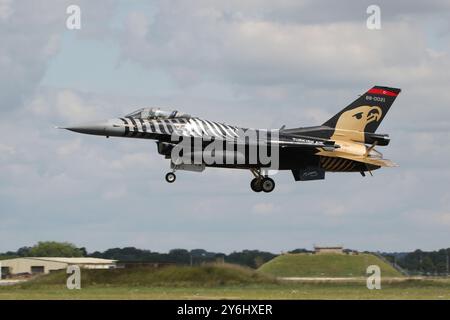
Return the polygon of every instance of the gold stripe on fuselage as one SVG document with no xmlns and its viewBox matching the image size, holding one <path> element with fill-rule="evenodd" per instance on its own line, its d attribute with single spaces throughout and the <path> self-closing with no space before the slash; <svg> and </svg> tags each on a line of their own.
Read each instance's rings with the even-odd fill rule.
<svg viewBox="0 0 450 320">
<path fill-rule="evenodd" d="M 327 171 L 350 171 L 354 168 L 355 164 L 355 162 L 351 160 L 335 157 L 337 158 L 329 157 L 321 157 L 320 159 L 321 167 Z"/>
<path fill-rule="evenodd" d="M 334 158 L 329 164 L 327 167 L 329 170 L 333 168 L 339 160 L 339 158 Z"/>
<path fill-rule="evenodd" d="M 330 168 L 331 171 L 335 171 L 337 167 L 341 164 L 342 159 L 338 158 L 336 158 L 336 160 Z"/>
<path fill-rule="evenodd" d="M 341 159 L 340 165 L 335 168 L 336 171 L 342 171 L 343 167 L 346 165 L 347 161 L 343 159 Z"/>
<path fill-rule="evenodd" d="M 323 168 L 326 168 L 328 165 L 333 159 L 334 158 L 328 157 L 321 157 L 320 160 L 321 160 L 321 164 Z"/>
</svg>

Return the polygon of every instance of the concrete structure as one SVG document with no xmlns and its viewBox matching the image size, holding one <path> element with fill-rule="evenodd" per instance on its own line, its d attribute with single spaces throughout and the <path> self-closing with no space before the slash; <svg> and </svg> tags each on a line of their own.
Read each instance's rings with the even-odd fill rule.
<svg viewBox="0 0 450 320">
<path fill-rule="evenodd" d="M 315 254 L 322 254 L 326 253 L 339 254 L 343 254 L 343 246 L 316 246 L 315 244 L 314 248 Z"/>
<path fill-rule="evenodd" d="M 17 258 L 4 260 L 0 260 L 1 269 L 3 277 L 7 275 L 27 274 L 48 273 L 57 270 L 65 269 L 70 265 L 76 265 L 81 268 L 90 269 L 108 269 L 116 267 L 116 260 L 110 260 L 106 259 L 78 257 L 74 258 L 56 257 L 23 257 L 21 258 Z"/>
</svg>

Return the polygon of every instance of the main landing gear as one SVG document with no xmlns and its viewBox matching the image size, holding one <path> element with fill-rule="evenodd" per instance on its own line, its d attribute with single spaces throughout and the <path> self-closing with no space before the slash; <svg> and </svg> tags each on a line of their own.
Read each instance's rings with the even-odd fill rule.
<svg viewBox="0 0 450 320">
<path fill-rule="evenodd" d="M 251 188 L 254 192 L 259 192 L 263 191 L 267 193 L 271 192 L 275 189 L 275 184 L 274 180 L 268 177 L 261 174 L 261 170 L 257 169 L 251 169 L 251 171 L 255 177 L 256 178 L 252 179 L 250 184 Z"/>
<path fill-rule="evenodd" d="M 261 191 L 268 193 L 273 191 L 275 187 L 275 183 L 274 180 L 265 175 L 261 174 L 261 170 L 259 169 L 250 169 L 252 173 L 255 177 L 256 178 L 252 179 L 250 184 L 251 188 L 254 192 L 263 192 Z M 176 181 L 176 179 L 175 170 L 171 172 L 169 172 L 165 175 L 165 179 L 168 183 L 172 183 Z"/>
</svg>

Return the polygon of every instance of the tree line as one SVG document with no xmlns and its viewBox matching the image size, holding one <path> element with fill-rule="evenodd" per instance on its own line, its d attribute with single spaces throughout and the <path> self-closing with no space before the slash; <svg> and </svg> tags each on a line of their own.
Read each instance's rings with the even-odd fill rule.
<svg viewBox="0 0 450 320">
<path fill-rule="evenodd" d="M 450 248 L 442 249 L 435 251 L 423 251 L 418 249 L 412 252 L 406 253 L 382 253 L 390 262 L 399 266 L 407 271 L 412 275 L 416 274 L 421 275 L 442 275 L 449 274 L 450 268 Z"/>
<path fill-rule="evenodd" d="M 108 249 L 102 252 L 98 251 L 88 253 L 85 247 L 79 248 L 73 244 L 65 242 L 44 241 L 46 242 L 39 242 L 35 245 L 31 247 L 24 247 L 20 248 L 16 251 L 11 251 L 0 254 L 0 259 L 5 259 L 19 257 L 91 257 L 118 260 L 120 262 L 132 262 L 165 263 L 192 265 L 213 262 L 223 262 L 237 264 L 253 268 L 257 268 L 278 255 L 269 252 L 254 250 L 245 250 L 228 254 L 223 253 L 209 252 L 203 249 L 195 249 L 191 250 L 181 249 L 173 249 L 166 253 L 161 253 L 133 247 L 115 248 Z"/>
<path fill-rule="evenodd" d="M 217 252 L 212 252 L 202 249 L 195 249 L 191 250 L 181 249 L 173 249 L 166 253 L 161 253 L 144 249 L 139 249 L 134 247 L 114 248 L 88 253 L 86 249 L 67 242 L 43 241 L 33 246 L 20 248 L 16 251 L 9 251 L 4 253 L 0 253 L 0 259 L 5 259 L 19 257 L 92 257 L 117 260 L 120 262 L 159 263 L 167 263 L 189 265 L 194 265 L 213 262 L 223 262 L 237 264 L 253 268 L 257 268 L 278 255 L 270 252 L 255 250 L 248 250 L 236 251 L 229 254 Z M 412 252 L 394 253 L 381 253 L 388 261 L 399 266 L 411 274 L 436 275 L 448 274 L 450 261 L 450 248 L 433 251 L 428 251 L 416 250 Z M 311 253 L 311 251 L 304 249 L 295 249 L 287 253 Z"/>
</svg>

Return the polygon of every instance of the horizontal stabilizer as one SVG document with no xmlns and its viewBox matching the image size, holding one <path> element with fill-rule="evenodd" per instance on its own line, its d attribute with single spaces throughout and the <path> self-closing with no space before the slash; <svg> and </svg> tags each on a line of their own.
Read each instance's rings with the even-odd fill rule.
<svg viewBox="0 0 450 320">
<path fill-rule="evenodd" d="M 326 151 L 321 151 L 316 154 L 319 155 L 329 157 L 335 157 L 347 159 L 359 162 L 373 165 L 381 167 L 397 167 L 398 165 L 392 161 L 387 159 L 372 157 L 362 156 L 358 155 L 354 155 L 337 151 L 332 152 Z"/>
</svg>

